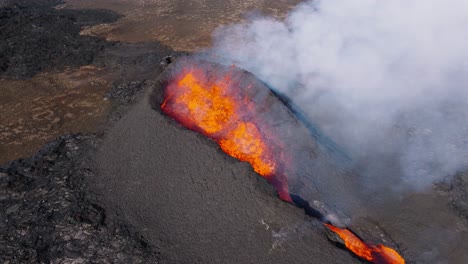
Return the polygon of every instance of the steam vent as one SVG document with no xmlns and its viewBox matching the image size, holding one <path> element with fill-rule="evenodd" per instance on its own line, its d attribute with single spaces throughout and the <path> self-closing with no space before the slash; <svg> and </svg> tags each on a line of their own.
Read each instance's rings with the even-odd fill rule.
<svg viewBox="0 0 468 264">
<path fill-rule="evenodd" d="M 468 52 L 468 5 L 465 0 L 368 1 L 312 0 L 196 0 L 0 0 L 0 264 L 26 263 L 213 264 L 468 264 Z"/>
</svg>

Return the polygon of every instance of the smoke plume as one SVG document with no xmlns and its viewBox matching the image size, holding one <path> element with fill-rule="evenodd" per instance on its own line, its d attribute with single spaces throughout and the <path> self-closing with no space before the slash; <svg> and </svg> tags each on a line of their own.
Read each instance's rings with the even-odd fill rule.
<svg viewBox="0 0 468 264">
<path fill-rule="evenodd" d="M 326 134 L 330 136 L 352 156 L 363 175 L 366 186 L 377 186 L 397 188 L 423 189 L 435 182 L 450 176 L 466 166 L 468 158 L 468 32 L 468 2 L 463 0 L 442 1 L 438 0 L 388 1 L 368 0 L 341 1 L 337 0 L 309 1 L 300 5 L 282 21 L 269 17 L 254 17 L 245 23 L 225 26 L 217 30 L 214 35 L 214 47 L 208 51 L 211 58 L 225 64 L 235 64 L 253 73 L 263 81 L 293 99 Z"/>
</svg>

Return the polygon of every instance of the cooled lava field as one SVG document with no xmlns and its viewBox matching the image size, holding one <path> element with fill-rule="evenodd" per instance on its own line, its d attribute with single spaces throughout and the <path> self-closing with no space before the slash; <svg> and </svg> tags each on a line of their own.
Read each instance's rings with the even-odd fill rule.
<svg viewBox="0 0 468 264">
<path fill-rule="evenodd" d="M 423 190 L 390 191 L 388 184 L 394 181 L 395 158 L 369 157 L 356 163 L 341 142 L 321 129 L 326 123 L 309 115 L 291 98 L 277 90 L 260 77 L 238 66 L 221 64 L 203 53 L 210 46 L 212 33 L 221 25 L 243 22 L 258 12 L 281 19 L 301 1 L 227 1 L 105 0 L 99 1 L 77 0 L 0 0 L 0 186 L 0 263 L 338 263 L 468 263 L 468 170 L 461 170 Z M 380 186 L 370 191 L 365 182 L 367 163 L 375 163 L 385 177 Z"/>
</svg>

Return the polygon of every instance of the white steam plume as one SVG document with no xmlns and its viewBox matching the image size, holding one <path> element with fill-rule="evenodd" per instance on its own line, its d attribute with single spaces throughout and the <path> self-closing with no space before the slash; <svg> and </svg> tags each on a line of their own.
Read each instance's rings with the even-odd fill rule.
<svg viewBox="0 0 468 264">
<path fill-rule="evenodd" d="M 267 17 L 257 17 L 246 23 L 222 27 L 214 34 L 215 46 L 208 52 L 220 62 L 229 64 L 233 63 L 252 72 L 265 82 L 294 99 L 326 133 L 342 145 L 356 158 L 370 183 L 381 184 L 398 181 L 408 187 L 425 188 L 435 181 L 454 174 L 468 163 L 468 0 L 389 0 L 355 0 L 351 1 L 323 0 L 302 3 L 282 21 Z"/>
</svg>

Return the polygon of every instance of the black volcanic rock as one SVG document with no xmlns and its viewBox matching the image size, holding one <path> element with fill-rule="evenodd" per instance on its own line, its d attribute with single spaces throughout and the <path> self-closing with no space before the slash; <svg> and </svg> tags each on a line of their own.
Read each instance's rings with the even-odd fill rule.
<svg viewBox="0 0 468 264">
<path fill-rule="evenodd" d="M 5 2 L 3 8 L 0 4 L 0 76 L 19 79 L 28 78 L 43 70 L 51 68 L 62 68 L 66 66 L 74 67 L 91 64 L 103 49 L 113 44 L 100 38 L 80 35 L 81 27 L 104 23 L 111 23 L 122 16 L 111 11 L 103 10 L 55 10 L 53 6 L 61 1 L 14 1 L 9 4 Z"/>
<path fill-rule="evenodd" d="M 458 212 L 468 221 L 468 172 L 464 172 L 466 173 L 460 173 L 454 180 L 451 185 L 449 192 L 450 193 L 452 197 L 452 201 L 453 205 Z"/>
<path fill-rule="evenodd" d="M 64 0 L 0 0 L 0 7 L 9 7 L 14 6 L 26 8 L 24 7 L 48 7 L 64 3 Z"/>
<path fill-rule="evenodd" d="M 59 138 L 43 147 L 40 152 L 32 157 L 15 161 L 0 167 L 0 211 L 5 213 L 0 214 L 0 263 L 77 263 L 83 261 L 95 263 L 157 263 L 157 254 L 148 247 L 147 242 L 116 216 L 108 213 L 85 184 L 85 178 L 94 177 L 94 172 L 90 167 L 89 153 L 95 143 L 96 135 L 68 135 Z"/>
</svg>

